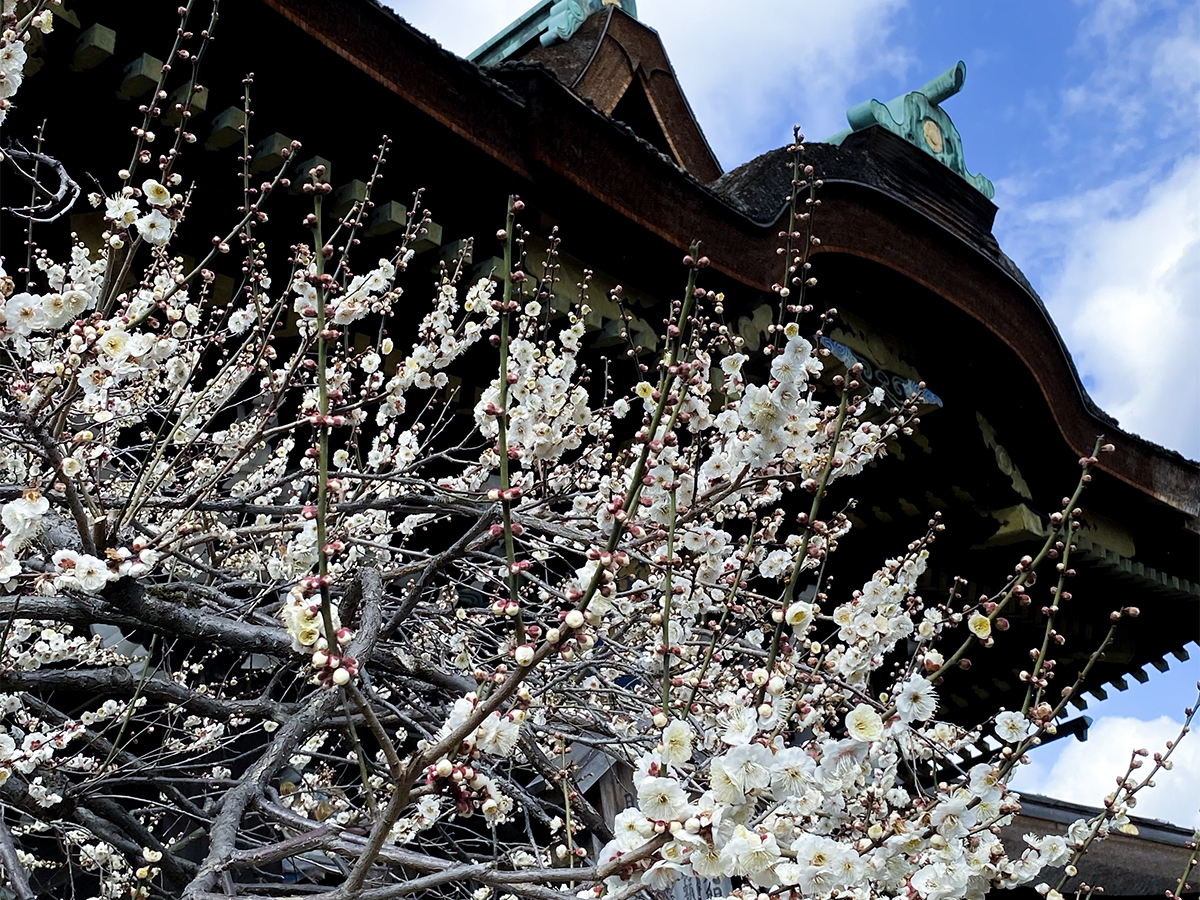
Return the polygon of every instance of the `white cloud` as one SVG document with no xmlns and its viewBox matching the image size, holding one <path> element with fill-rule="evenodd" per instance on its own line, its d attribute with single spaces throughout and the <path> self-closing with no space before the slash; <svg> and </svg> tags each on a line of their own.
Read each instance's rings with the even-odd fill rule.
<svg viewBox="0 0 1200 900">
<path fill-rule="evenodd" d="M 1113 114 L 1113 125 L 1117 131 L 1142 132 L 1136 143 L 1143 143 L 1152 136 L 1147 132 L 1177 129 L 1200 111 L 1200 7 L 1187 0 L 1095 0 L 1080 25 L 1075 50 L 1077 54 L 1100 61 L 1084 81 L 1068 89 L 1064 97 L 1067 110 L 1094 116 Z M 1153 129 L 1146 128 L 1145 118 L 1164 113 L 1164 107 L 1171 112 Z"/>
<path fill-rule="evenodd" d="M 802 125 L 808 138 L 818 140 L 846 127 L 845 108 L 870 97 L 848 92 L 882 73 L 901 76 L 913 60 L 907 49 L 888 43 L 895 15 L 905 4 L 905 0 L 842 0 L 836 3 L 757 0 L 730 5 L 726 0 L 698 0 L 684 5 L 672 0 L 639 0 L 639 18 L 659 31 L 684 90 L 715 152 L 727 168 L 732 168 L 765 151 L 786 144 L 791 134 L 778 132 L 792 121 Z"/>
<path fill-rule="evenodd" d="M 1125 773 L 1132 749 L 1147 749 L 1150 753 L 1134 776 L 1145 777 L 1152 768 L 1154 752 L 1165 752 L 1167 742 L 1178 738 L 1182 723 L 1163 716 L 1150 721 L 1124 717 L 1100 717 L 1092 724 L 1086 743 L 1064 738 L 1068 742 L 1051 767 L 1038 763 L 1038 750 L 1031 755 L 1033 763 L 1018 770 L 1012 786 L 1020 792 L 1041 794 L 1071 802 L 1097 807 L 1116 787 L 1115 779 Z M 1200 784 L 1200 739 L 1191 734 L 1179 744 L 1170 758 L 1174 767 L 1155 776 L 1155 787 L 1143 789 L 1137 796 L 1136 816 L 1162 820 L 1185 827 L 1200 826 L 1200 799 L 1195 786 Z"/>
<path fill-rule="evenodd" d="M 784 145 L 790 138 L 787 122 L 802 124 L 809 139 L 821 139 L 845 127 L 845 108 L 869 97 L 848 93 L 854 86 L 881 73 L 901 75 L 912 59 L 906 49 L 888 44 L 894 15 L 907 0 L 842 0 L 838 3 L 798 2 L 794 0 L 746 0 L 733 6 L 726 0 L 695 0 L 684 5 L 675 0 L 638 0 L 638 19 L 659 31 L 683 89 L 709 141 L 724 166 L 730 169 L 769 149 Z M 399 14 L 459 55 L 469 53 L 531 6 L 531 0 L 387 0 Z"/>
<path fill-rule="evenodd" d="M 534 5 L 532 0 L 382 0 L 416 28 L 432 37 L 452 52 L 464 57 Z"/>
<path fill-rule="evenodd" d="M 1200 371 L 1193 359 L 1200 335 L 1200 154 L 1184 157 L 1162 178 L 1146 172 L 1078 194 L 1026 205 L 1011 204 L 1003 240 L 1021 265 L 1050 270 L 1043 280 L 1043 295 L 1097 404 L 1120 421 L 1122 428 L 1200 459 Z"/>
</svg>

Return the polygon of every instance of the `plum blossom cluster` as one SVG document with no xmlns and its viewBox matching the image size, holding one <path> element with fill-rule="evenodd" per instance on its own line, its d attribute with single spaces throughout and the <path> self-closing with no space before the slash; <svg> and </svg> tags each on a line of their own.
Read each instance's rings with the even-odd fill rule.
<svg viewBox="0 0 1200 900">
<path fill-rule="evenodd" d="M 1069 553 L 1080 489 L 1049 524 L 1046 546 L 989 596 L 967 604 L 926 601 L 918 589 L 943 526 L 937 517 L 851 591 L 833 590 L 825 567 L 854 534 L 851 500 L 831 498 L 830 486 L 884 460 L 918 425 L 919 396 L 893 408 L 820 345 L 835 316 L 806 304 L 813 227 L 803 202 L 817 187 L 796 143 L 785 265 L 766 345 L 753 353 L 724 317 L 736 301 L 705 287 L 709 259 L 693 246 L 682 262 L 683 296 L 663 303 L 659 350 L 597 348 L 586 286 L 567 303 L 551 246 L 541 276 L 528 271 L 520 198 L 510 198 L 495 266 L 471 272 L 468 250 L 431 266 L 415 249 L 429 215 L 417 203 L 394 247 L 361 252 L 369 196 L 329 223 L 325 166 L 295 172 L 296 144 L 258 186 L 242 153 L 243 202 L 226 237 L 193 234 L 187 109 L 168 126 L 161 104 L 176 65 L 144 108 L 132 167 L 91 201 L 105 222 L 98 250 L 75 240 L 57 257 L 39 246 L 26 270 L 1 271 L 0 370 L 8 387 L 0 403 L 0 782 L 23 823 L 10 831 L 25 895 L 54 867 L 66 867 L 94 897 L 201 896 L 299 877 L 350 900 L 369 884 L 383 893 L 477 881 L 482 893 L 622 898 L 689 879 L 716 879 L 741 897 L 951 900 L 1034 882 L 1126 819 L 1131 789 L 1114 795 L 1103 817 L 1006 849 L 997 833 L 1020 809 L 1007 778 L 1068 702 L 1046 691 L 1049 660 L 1035 656 L 1025 702 L 963 727 L 940 719 L 942 685 L 963 675 L 965 656 L 1002 638 L 1004 617 L 1044 561 Z M 50 29 L 44 2 L 20 20 L 8 1 L 0 60 L 0 118 L 21 84 L 29 28 Z M 303 231 L 269 230 L 266 207 L 290 186 L 304 199 Z M 212 30 L 190 27 L 185 5 L 171 60 L 192 60 L 189 91 Z M 964 768 L 963 752 L 986 735 L 1003 745 L 990 759 Z M 242 258 L 232 297 L 215 288 L 225 255 Z M 146 148 L 157 128 L 175 150 L 155 158 Z M 369 192 L 388 153 L 381 142 Z"/>
</svg>

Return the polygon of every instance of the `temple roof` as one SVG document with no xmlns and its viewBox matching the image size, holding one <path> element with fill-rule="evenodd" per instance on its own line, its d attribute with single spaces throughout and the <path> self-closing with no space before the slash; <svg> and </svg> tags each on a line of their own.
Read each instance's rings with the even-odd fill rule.
<svg viewBox="0 0 1200 900">
<path fill-rule="evenodd" d="M 580 98 L 591 103 L 604 114 L 624 124 L 699 181 L 708 182 L 720 176 L 722 171 L 685 97 L 657 32 L 636 20 L 636 5 L 627 0 L 571 0 L 556 2 L 544 0 L 473 52 L 469 59 L 495 72 L 521 65 L 541 65 Z"/>
<path fill-rule="evenodd" d="M 554 73 L 549 61 L 524 60 L 534 49 L 529 42 L 512 50 L 524 56 L 493 67 L 475 65 L 446 51 L 375 0 L 261 0 L 265 4 L 417 110 L 518 177 L 533 181 L 546 173 L 563 180 L 648 235 L 685 250 L 698 235 L 722 251 L 712 268 L 752 289 L 768 290 L 775 277 L 776 237 L 788 178 L 780 150 L 769 152 L 720 178 L 707 178 L 680 165 L 665 166 L 663 156 L 615 122 L 599 103 L 579 104 L 581 80 L 573 88 Z M 1119 430 L 1089 399 L 1067 351 L 1030 284 L 999 250 L 990 229 L 995 205 L 928 152 L 877 123 L 842 138 L 841 145 L 807 145 L 827 184 L 821 251 L 875 259 L 927 288 L 977 321 L 1011 347 L 1018 365 L 1030 372 L 1062 438 L 1076 455 L 1089 451 L 1095 434 L 1104 430 L 1119 449 L 1101 460 L 1100 469 L 1185 518 L 1188 531 L 1200 530 L 1200 467 L 1174 452 Z M 624 54 L 635 28 L 662 47 L 657 35 L 624 11 L 600 12 L 604 33 L 616 43 L 604 55 Z M 541 25 L 535 26 L 532 43 L 541 46 Z M 590 42 L 591 30 L 571 37 Z M 904 209 L 921 217 L 905 220 Z M 586 69 L 595 70 L 600 52 Z M 668 118 L 668 130 L 681 127 Z"/>
<path fill-rule="evenodd" d="M 520 55 L 536 45 L 548 46 L 569 40 L 593 14 L 612 8 L 619 8 L 633 18 L 637 17 L 636 0 L 539 0 L 532 7 L 466 57 L 480 66 L 492 66 Z"/>
</svg>

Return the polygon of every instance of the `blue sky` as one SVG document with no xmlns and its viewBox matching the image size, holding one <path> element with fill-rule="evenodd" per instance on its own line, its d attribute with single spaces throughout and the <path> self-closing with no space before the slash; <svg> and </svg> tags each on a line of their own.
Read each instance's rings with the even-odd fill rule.
<svg viewBox="0 0 1200 900">
<path fill-rule="evenodd" d="M 1093 398 L 1126 429 L 1198 460 L 1200 453 L 1200 266 L 1200 4 L 1184 0 L 839 0 L 833 3 L 808 0 L 637 0 L 639 18 L 660 32 L 689 101 L 726 170 L 787 141 L 794 122 L 813 140 L 844 128 L 846 107 L 869 98 L 886 100 L 918 87 L 962 58 L 968 71 L 964 90 L 943 105 L 962 133 L 967 167 L 997 184 L 995 236 L 1044 298 Z M 1094 804 L 1104 795 L 1137 741 L 1165 741 L 1196 693 L 1200 654 L 1193 643 L 1191 660 L 1101 703 L 1092 700 L 1093 736 L 1086 745 L 1063 739 L 1038 751 L 1018 782 L 1021 788 Z M 454 51 L 465 55 L 526 9 L 532 0 L 388 0 L 401 15 Z M 1137 812 L 1182 823 L 1199 823 L 1200 748 L 1196 737 L 1180 746 L 1180 759 Z"/>
</svg>

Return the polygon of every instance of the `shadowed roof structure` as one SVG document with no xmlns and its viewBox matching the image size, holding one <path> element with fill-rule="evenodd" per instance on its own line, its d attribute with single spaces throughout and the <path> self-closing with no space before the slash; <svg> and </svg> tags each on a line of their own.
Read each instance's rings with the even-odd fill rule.
<svg viewBox="0 0 1200 900">
<path fill-rule="evenodd" d="M 504 55 L 489 49 L 505 42 L 505 37 L 525 20 L 521 19 L 471 56 L 490 67 L 523 64 L 542 66 L 577 96 L 593 104 L 600 112 L 626 125 L 699 181 L 709 182 L 721 175 L 721 168 L 687 102 L 657 32 L 638 21 L 615 2 L 586 17 L 566 39 L 531 41 Z"/>
</svg>

